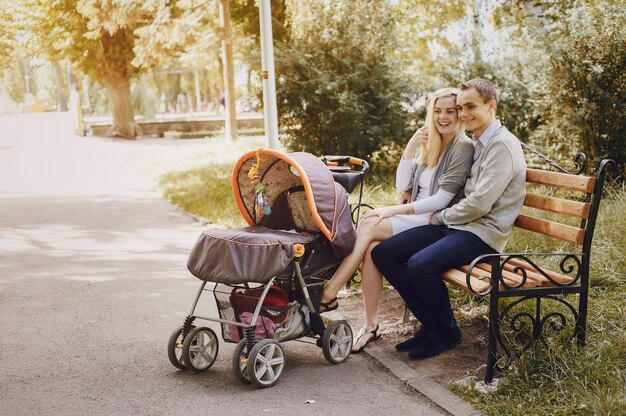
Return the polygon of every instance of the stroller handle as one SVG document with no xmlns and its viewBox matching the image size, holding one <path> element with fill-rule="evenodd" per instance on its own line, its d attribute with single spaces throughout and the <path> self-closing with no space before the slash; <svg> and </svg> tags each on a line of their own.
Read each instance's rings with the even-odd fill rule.
<svg viewBox="0 0 626 416">
<path fill-rule="evenodd" d="M 357 172 L 364 176 L 369 170 L 369 166 L 368 162 L 362 159 L 356 157 L 350 156 L 325 155 L 320 158 L 328 166 L 331 171 L 338 172 Z M 349 165 L 358 166 L 362 168 L 359 170 L 355 170 L 350 167 L 345 165 Z"/>
</svg>

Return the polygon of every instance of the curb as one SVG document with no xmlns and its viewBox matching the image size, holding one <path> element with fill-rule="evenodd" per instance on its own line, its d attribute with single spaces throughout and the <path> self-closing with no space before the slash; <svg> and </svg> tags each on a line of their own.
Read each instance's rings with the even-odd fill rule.
<svg viewBox="0 0 626 416">
<path fill-rule="evenodd" d="M 428 377 L 419 374 L 396 357 L 385 350 L 383 347 L 371 344 L 363 351 L 376 360 L 390 371 L 397 377 L 444 410 L 454 416 L 473 416 L 482 415 L 482 413 L 474 408 L 468 403 Z"/>
</svg>

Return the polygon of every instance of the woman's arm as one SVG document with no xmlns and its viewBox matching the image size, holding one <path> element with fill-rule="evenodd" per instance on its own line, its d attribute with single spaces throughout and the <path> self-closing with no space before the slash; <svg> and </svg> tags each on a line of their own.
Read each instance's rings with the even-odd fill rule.
<svg viewBox="0 0 626 416">
<path fill-rule="evenodd" d="M 426 127 L 422 127 L 415 132 L 408 142 L 406 146 L 396 171 L 396 189 L 400 192 L 405 192 L 411 189 L 416 166 L 413 160 L 417 149 L 423 144 L 427 143 L 428 137 L 428 131 Z"/>
<path fill-rule="evenodd" d="M 448 205 L 455 195 L 449 192 L 440 189 L 437 193 L 426 198 L 411 203 L 378 208 L 367 212 L 363 215 L 363 219 L 371 217 L 379 220 L 374 224 L 376 224 L 384 218 L 388 218 L 398 215 L 422 214 L 441 210 L 448 206 Z"/>
</svg>

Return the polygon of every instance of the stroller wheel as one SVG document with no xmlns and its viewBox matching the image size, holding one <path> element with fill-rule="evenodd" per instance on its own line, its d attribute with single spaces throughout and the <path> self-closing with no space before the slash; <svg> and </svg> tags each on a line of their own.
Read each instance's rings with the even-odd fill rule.
<svg viewBox="0 0 626 416">
<path fill-rule="evenodd" d="M 233 371 L 237 379 L 243 383 L 248 384 L 252 383 L 247 373 L 247 366 L 249 359 L 244 355 L 244 351 L 246 347 L 247 340 L 243 339 L 237 345 L 234 352 L 232 362 Z"/>
<path fill-rule="evenodd" d="M 194 329 L 188 334 L 183 343 L 182 354 L 182 360 L 187 368 L 195 372 L 203 372 L 207 370 L 212 366 L 216 359 L 219 348 L 219 344 L 216 334 L 212 329 L 205 327 L 200 327 Z"/>
<path fill-rule="evenodd" d="M 350 354 L 353 342 L 353 336 L 351 328 L 345 320 L 340 320 L 338 321 L 333 321 L 327 326 L 322 339 L 322 350 L 327 361 L 334 364 L 344 363 Z"/>
<path fill-rule="evenodd" d="M 272 386 L 277 382 L 284 368 L 285 362 L 285 356 L 282 347 L 277 341 L 270 339 L 264 339 L 255 344 L 249 355 L 247 372 L 249 378 L 257 387 L 264 388 Z"/>
<path fill-rule="evenodd" d="M 181 327 L 172 333 L 169 339 L 168 344 L 168 357 L 171 363 L 177 368 L 183 370 L 187 369 L 182 360 L 182 347 L 183 343 L 182 332 L 183 328 Z"/>
</svg>

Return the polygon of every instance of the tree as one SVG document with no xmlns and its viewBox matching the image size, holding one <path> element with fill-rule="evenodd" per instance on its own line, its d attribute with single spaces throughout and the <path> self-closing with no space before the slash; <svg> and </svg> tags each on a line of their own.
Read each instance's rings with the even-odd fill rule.
<svg viewBox="0 0 626 416">
<path fill-rule="evenodd" d="M 516 50 L 516 61 L 526 58 L 535 76 L 527 82 L 533 88 L 531 96 L 535 113 L 540 116 L 530 135 L 531 141 L 563 159 L 569 159 L 574 150 L 581 150 L 589 156 L 591 166 L 596 166 L 599 159 L 609 157 L 618 163 L 618 173 L 626 174 L 626 121 L 623 116 L 623 109 L 626 104 L 626 74 L 623 69 L 626 65 L 626 44 L 622 29 L 626 23 L 626 10 L 619 5 L 607 0 L 563 0 L 550 2 L 535 1 L 524 3 L 506 4 L 497 19 L 513 27 L 525 42 L 518 42 Z"/>
<path fill-rule="evenodd" d="M 235 101 L 234 72 L 233 57 L 233 33 L 231 27 L 230 0 L 219 0 L 220 21 L 222 42 L 222 55 L 224 86 L 224 102 L 226 117 L 225 133 L 227 138 L 234 140 L 238 137 L 237 128 Z"/>
<path fill-rule="evenodd" d="M 399 140 L 406 135 L 406 112 L 403 106 L 403 99 L 409 89 L 393 51 L 396 45 L 394 36 L 395 16 L 387 2 L 307 2 L 289 1 L 287 7 L 291 30 L 291 38 L 288 42 L 277 45 L 277 85 L 278 107 L 286 145 L 293 150 L 303 150 L 318 154 L 347 154 L 368 157 L 385 145 Z"/>
<path fill-rule="evenodd" d="M 29 8 L 31 18 L 36 22 L 30 27 L 37 35 L 52 62 L 64 58 L 71 62 L 73 68 L 88 75 L 94 81 L 100 81 L 105 85 L 109 99 L 113 121 L 112 126 L 107 135 L 134 139 L 141 131 L 135 121 L 130 92 L 130 80 L 141 72 L 130 64 L 135 55 L 133 50 L 135 38 L 133 31 L 140 25 L 151 2 L 142 3 L 131 0 L 121 0 L 114 2 L 103 2 L 99 0 L 35 0 L 23 3 Z"/>
</svg>

